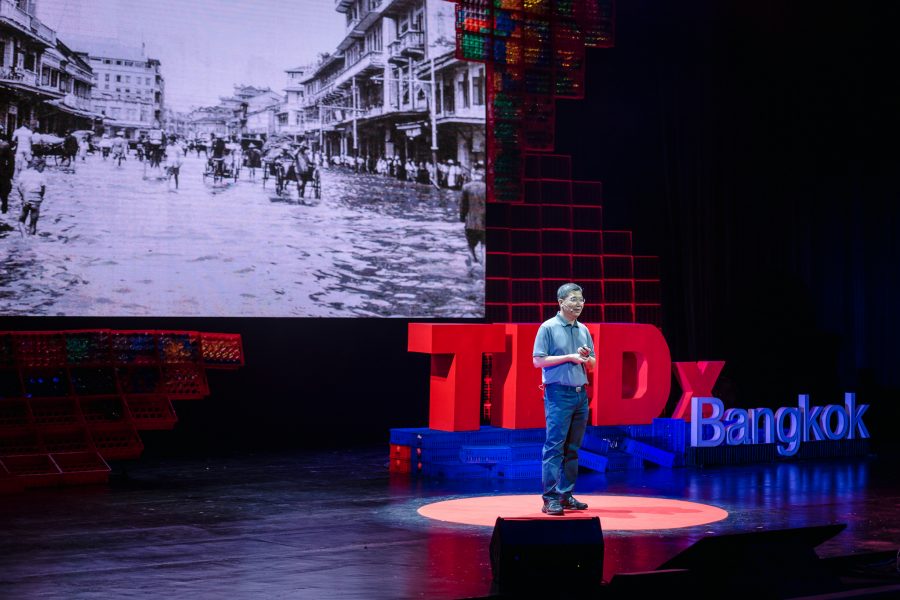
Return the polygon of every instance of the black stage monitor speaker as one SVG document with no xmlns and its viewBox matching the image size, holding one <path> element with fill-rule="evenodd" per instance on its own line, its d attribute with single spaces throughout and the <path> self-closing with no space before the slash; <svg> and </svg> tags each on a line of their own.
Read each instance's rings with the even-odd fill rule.
<svg viewBox="0 0 900 600">
<path fill-rule="evenodd" d="M 842 531 L 846 524 L 828 525 L 724 535 L 704 538 L 660 566 L 660 570 L 687 569 L 693 574 L 692 580 L 705 592 L 702 597 L 722 597 L 735 594 L 745 594 L 760 598 L 778 598 L 834 592 L 841 588 L 838 578 L 815 553 L 814 548 Z"/>
<path fill-rule="evenodd" d="M 528 519 L 497 517 L 490 545 L 491 567 L 495 584 L 501 594 L 513 594 L 532 593 L 536 591 L 556 591 L 557 595 L 565 596 L 573 589 L 583 590 L 599 588 L 602 582 L 604 547 L 599 517 L 581 518 Z"/>
</svg>

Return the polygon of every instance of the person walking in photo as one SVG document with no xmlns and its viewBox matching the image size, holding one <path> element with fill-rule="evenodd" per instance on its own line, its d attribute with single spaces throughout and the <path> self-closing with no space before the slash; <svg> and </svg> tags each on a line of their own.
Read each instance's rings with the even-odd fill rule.
<svg viewBox="0 0 900 600">
<path fill-rule="evenodd" d="M 32 157 L 32 145 L 34 132 L 27 122 L 23 121 L 22 125 L 14 131 L 12 137 L 15 147 L 16 174 L 20 173 L 30 161 Z"/>
<path fill-rule="evenodd" d="M 176 192 L 179 186 L 179 176 L 180 168 L 184 160 L 184 149 L 178 144 L 175 136 L 170 136 L 165 151 L 165 163 L 168 189 L 171 191 L 171 184 L 173 180 Z"/>
<path fill-rule="evenodd" d="M 26 220 L 30 219 L 27 226 L 27 232 L 36 236 L 36 229 L 42 203 L 45 199 L 46 189 L 46 177 L 43 172 L 45 164 L 44 159 L 40 157 L 34 157 L 27 166 L 16 178 L 16 188 L 22 203 L 22 210 L 19 221 L 21 233 L 26 234 Z"/>
<path fill-rule="evenodd" d="M 13 150 L 8 140 L 6 132 L 0 129 L 0 204 L 2 204 L 2 214 L 8 213 L 8 200 L 12 187 L 12 179 L 15 172 L 15 167 Z"/>
<path fill-rule="evenodd" d="M 483 180 L 483 172 L 475 170 L 473 174 L 473 180 L 463 186 L 460 201 L 460 220 L 465 223 L 465 234 L 472 260 L 476 263 L 480 263 L 479 256 L 475 249 L 480 241 L 482 252 L 485 246 L 486 234 L 485 214 L 486 210 L 486 186 Z"/>
</svg>

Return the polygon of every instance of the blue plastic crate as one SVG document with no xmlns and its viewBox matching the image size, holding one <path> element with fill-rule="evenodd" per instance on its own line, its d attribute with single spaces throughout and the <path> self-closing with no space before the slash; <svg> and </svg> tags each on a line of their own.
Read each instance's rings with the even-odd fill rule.
<svg viewBox="0 0 900 600">
<path fill-rule="evenodd" d="M 540 461 L 509 461 L 511 462 L 500 463 L 493 465 L 491 469 L 493 476 L 506 479 L 533 479 L 540 480 L 542 467 Z"/>
<path fill-rule="evenodd" d="M 513 452 L 511 446 L 461 446 L 458 455 L 460 462 L 472 464 L 491 464 L 511 461 Z"/>
<path fill-rule="evenodd" d="M 627 437 L 638 440 L 642 440 L 651 439 L 654 435 L 653 424 L 642 424 L 638 425 L 628 425 L 621 427 L 626 433 Z"/>
<path fill-rule="evenodd" d="M 420 446 L 424 448 L 453 447 L 459 448 L 463 445 L 500 445 L 506 443 L 508 436 L 506 430 L 492 427 L 482 427 L 479 431 L 451 432 L 429 430 L 421 434 Z"/>
<path fill-rule="evenodd" d="M 675 454 L 640 441 L 629 438 L 626 438 L 622 449 L 626 453 L 661 466 L 672 468 L 675 460 Z"/>
<path fill-rule="evenodd" d="M 586 434 L 583 439 L 582 445 L 582 449 L 591 452 L 595 454 L 604 455 L 608 453 L 610 444 L 608 439 L 599 437 L 592 434 Z"/>
<path fill-rule="evenodd" d="M 599 472 L 606 472 L 608 465 L 608 460 L 606 456 L 583 450 L 579 450 L 579 466 L 588 469 Z"/>
<path fill-rule="evenodd" d="M 471 479 L 490 478 L 492 475 L 491 465 L 471 464 L 457 462 L 442 462 L 422 463 L 422 474 L 431 477 L 441 477 L 449 479 Z"/>
<path fill-rule="evenodd" d="M 735 465 L 774 462 L 776 458 L 776 444 L 745 444 L 734 446 L 700 447 L 689 447 L 685 454 L 685 464 L 691 466 Z"/>
<path fill-rule="evenodd" d="M 414 457 L 419 461 L 423 463 L 440 462 L 452 462 L 459 461 L 459 447 L 449 447 L 447 448 L 414 448 Z"/>
<path fill-rule="evenodd" d="M 508 442 L 514 444 L 538 443 L 543 444 L 546 438 L 546 431 L 544 428 L 532 429 L 524 429 L 508 430 Z"/>
<path fill-rule="evenodd" d="M 390 444 L 403 445 L 413 447 L 417 447 L 421 445 L 421 435 L 432 430 L 427 428 L 392 428 L 390 431 Z"/>
<path fill-rule="evenodd" d="M 607 457 L 608 461 L 607 467 L 607 471 L 639 470 L 644 468 L 644 460 L 640 457 L 618 451 L 610 453 Z"/>
<path fill-rule="evenodd" d="M 683 454 L 685 450 L 689 423 L 681 419 L 658 418 L 653 420 L 652 426 L 654 435 L 653 437 L 657 442 L 655 445 L 669 451 L 679 454 Z"/>
<path fill-rule="evenodd" d="M 543 449 L 543 444 L 519 444 L 517 445 L 512 445 L 512 461 L 533 461 L 542 459 Z"/>
</svg>

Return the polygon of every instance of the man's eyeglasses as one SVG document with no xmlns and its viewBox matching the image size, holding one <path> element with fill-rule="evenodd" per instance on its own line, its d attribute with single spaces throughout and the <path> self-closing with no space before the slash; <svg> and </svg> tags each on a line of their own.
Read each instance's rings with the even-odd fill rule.
<svg viewBox="0 0 900 600">
<path fill-rule="evenodd" d="M 572 297 L 565 300 L 565 301 L 572 304 L 585 304 L 585 298 Z"/>
</svg>

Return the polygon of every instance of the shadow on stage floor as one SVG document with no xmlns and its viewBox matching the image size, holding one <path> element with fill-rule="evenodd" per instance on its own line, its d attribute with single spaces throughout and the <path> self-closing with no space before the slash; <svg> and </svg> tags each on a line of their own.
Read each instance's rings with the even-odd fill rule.
<svg viewBox="0 0 900 600">
<path fill-rule="evenodd" d="M 420 516 L 418 509 L 430 503 L 472 496 L 529 495 L 538 511 L 541 503 L 537 481 L 432 481 L 388 474 L 386 448 L 248 455 L 200 459 L 148 458 L 116 468 L 109 485 L 29 491 L 0 497 L 0 597 L 45 599 L 143 597 L 228 598 L 479 598 L 492 594 L 489 548 L 492 527 L 449 523 Z M 866 458 L 699 469 L 683 468 L 581 475 L 577 491 L 586 496 L 608 495 L 664 498 L 710 505 L 727 512 L 726 518 L 700 525 L 646 530 L 604 530 L 603 580 L 608 582 L 615 574 L 653 570 L 706 536 L 846 523 L 846 530 L 816 548 L 820 558 L 896 552 L 900 541 L 900 489 L 895 462 Z M 895 564 L 878 566 L 888 583 L 898 584 Z"/>
</svg>

